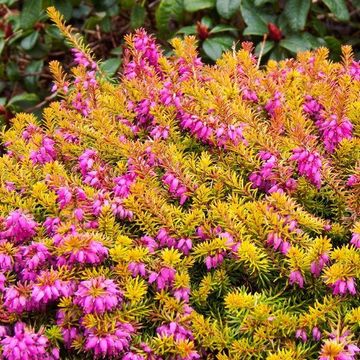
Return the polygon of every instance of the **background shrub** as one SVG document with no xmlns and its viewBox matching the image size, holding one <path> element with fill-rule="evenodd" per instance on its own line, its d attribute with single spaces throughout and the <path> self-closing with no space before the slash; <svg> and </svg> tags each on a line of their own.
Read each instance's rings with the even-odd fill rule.
<svg viewBox="0 0 360 360">
<path fill-rule="evenodd" d="M 76 358 L 163 359 L 271 359 L 355 359 L 358 353 L 360 302 L 358 291 L 360 272 L 360 117 L 360 63 L 355 61 L 350 46 L 343 46 L 341 63 L 330 62 L 326 48 L 300 53 L 296 60 L 271 61 L 261 69 L 249 43 L 244 43 L 239 51 L 225 53 L 214 66 L 205 66 L 198 56 L 194 38 L 174 39 L 172 56 L 164 56 L 153 39 L 142 30 L 127 36 L 120 79 L 109 80 L 79 36 L 66 26 L 52 7 L 49 13 L 71 45 L 76 66 L 67 74 L 57 60 L 49 65 L 55 81 L 51 90 L 59 97 L 45 109 L 41 121 L 31 114 L 18 114 L 2 137 L 6 153 L 0 158 L 1 190 L 0 215 L 0 346 L 4 359 L 36 358 L 41 359 Z"/>
<path fill-rule="evenodd" d="M 237 47 L 244 40 L 251 40 L 257 45 L 256 52 L 259 53 L 264 34 L 268 33 L 263 52 L 263 62 L 270 58 L 279 60 L 287 56 L 292 56 L 298 51 L 324 46 L 330 47 L 330 57 L 339 61 L 341 44 L 347 43 L 353 45 L 356 56 L 359 43 L 359 0 L 330 0 L 313 2 L 309 0 L 294 0 L 282 1 L 274 0 L 256 1 L 244 0 L 240 7 L 240 0 L 172 0 L 150 1 L 120 0 L 26 0 L 22 1 L 10 0 L 1 0 L 0 5 L 0 117 L 5 124 L 15 112 L 25 110 L 34 112 L 39 115 L 43 106 L 48 103 L 50 74 L 46 65 L 49 61 L 57 59 L 65 64 L 70 63 L 62 36 L 49 21 L 45 13 L 46 6 L 55 5 L 69 22 L 83 33 L 98 58 L 107 58 L 101 67 L 112 77 L 120 66 L 120 57 L 122 50 L 122 36 L 138 27 L 144 27 L 162 39 L 161 45 L 170 52 L 171 48 L 166 40 L 182 34 L 194 34 L 198 39 L 202 57 L 208 62 L 217 59 L 223 51 L 231 48 L 235 42 Z"/>
</svg>

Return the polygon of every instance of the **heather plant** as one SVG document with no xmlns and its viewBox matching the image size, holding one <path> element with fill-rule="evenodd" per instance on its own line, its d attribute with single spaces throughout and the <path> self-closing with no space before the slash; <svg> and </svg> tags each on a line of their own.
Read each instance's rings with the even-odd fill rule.
<svg viewBox="0 0 360 360">
<path fill-rule="evenodd" d="M 343 46 L 341 63 L 329 62 L 326 48 L 299 53 L 296 59 L 270 62 L 260 69 L 251 43 L 243 43 L 241 50 L 226 53 L 212 66 L 204 65 L 196 50 L 195 38 L 173 39 L 173 55 L 165 57 L 153 38 L 143 30 L 127 36 L 122 70 L 117 79 L 107 79 L 91 51 L 51 7 L 48 13 L 72 46 L 76 66 L 66 74 L 58 61 L 49 64 L 55 81 L 52 88 L 58 99 L 45 108 L 41 122 L 31 114 L 20 113 L 12 121 L 12 126 L 1 134 L 5 154 L 0 158 L 1 190 L 0 215 L 0 348 L 3 359 L 59 359 L 192 360 L 289 359 L 352 360 L 359 354 L 360 316 L 359 280 L 360 273 L 360 64 L 354 60 L 350 46 Z"/>
</svg>

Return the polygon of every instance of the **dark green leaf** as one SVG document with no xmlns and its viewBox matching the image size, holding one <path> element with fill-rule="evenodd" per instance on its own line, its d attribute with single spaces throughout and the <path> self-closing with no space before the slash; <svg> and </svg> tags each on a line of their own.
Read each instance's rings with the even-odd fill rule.
<svg viewBox="0 0 360 360">
<path fill-rule="evenodd" d="M 122 46 L 119 46 L 111 50 L 110 54 L 112 55 L 121 56 L 123 52 L 123 50 Z"/>
<path fill-rule="evenodd" d="M 212 18 L 208 16 L 204 16 L 203 18 L 202 16 L 201 23 L 205 25 L 209 28 L 213 27 L 213 20 Z"/>
<path fill-rule="evenodd" d="M 341 51 L 341 45 L 342 45 L 341 41 L 336 38 L 333 36 L 327 36 L 323 38 L 325 39 L 326 45 L 330 50 L 332 55 L 336 58 L 340 57 Z"/>
<path fill-rule="evenodd" d="M 179 29 L 177 32 L 179 34 L 189 35 L 196 34 L 196 26 L 194 25 L 189 25 L 191 26 L 186 26 Z"/>
<path fill-rule="evenodd" d="M 203 44 L 202 47 L 205 53 L 210 59 L 215 60 L 219 58 L 223 52 L 231 48 L 232 45 L 234 41 L 234 38 L 230 36 L 222 35 L 224 36 L 219 36 L 211 38 L 206 39 Z"/>
<path fill-rule="evenodd" d="M 59 40 L 63 40 L 63 36 L 58 28 L 54 25 L 51 25 L 46 28 L 46 33 L 52 37 L 53 38 Z"/>
<path fill-rule="evenodd" d="M 337 19 L 341 21 L 349 21 L 350 19 L 350 15 L 346 5 L 346 1 L 344 0 L 322 0 L 325 4 Z"/>
<path fill-rule="evenodd" d="M 111 77 L 115 75 L 120 66 L 121 62 L 120 58 L 110 58 L 102 63 L 100 66 L 101 70 L 106 73 L 107 76 Z"/>
<path fill-rule="evenodd" d="M 9 62 L 6 67 L 6 72 L 7 78 L 11 81 L 16 81 L 19 79 L 20 75 L 19 71 L 18 64 L 14 62 Z"/>
<path fill-rule="evenodd" d="M 38 80 L 41 72 L 43 68 L 44 62 L 43 60 L 35 60 L 31 62 L 28 65 L 25 70 L 26 73 L 24 78 L 24 82 L 26 90 L 30 92 L 35 92 L 38 88 Z M 32 74 L 34 75 L 29 75 Z"/>
<path fill-rule="evenodd" d="M 52 0 L 51 3 L 51 5 L 55 7 L 65 18 L 67 20 L 69 20 L 71 18 L 73 9 L 72 4 L 70 0 Z"/>
<path fill-rule="evenodd" d="M 284 38 L 286 39 L 281 40 L 279 44 L 280 46 L 281 47 L 286 49 L 293 53 L 295 53 L 308 50 L 312 47 L 310 42 L 305 38 L 301 36 L 297 35 L 293 35 L 291 36 Z"/>
<path fill-rule="evenodd" d="M 213 34 L 223 32 L 233 31 L 237 31 L 237 29 L 235 27 L 228 25 L 221 24 L 216 26 L 212 29 L 211 28 L 210 34 Z"/>
<path fill-rule="evenodd" d="M 140 27 L 143 26 L 145 20 L 146 14 L 145 8 L 143 6 L 136 4 L 132 9 L 131 11 L 130 22 L 132 29 L 135 29 Z"/>
<path fill-rule="evenodd" d="M 253 4 L 251 0 L 244 0 L 241 4 L 241 13 L 244 20 L 247 26 L 243 33 L 245 35 L 259 35 L 261 36 L 268 32 L 267 26 L 267 22 L 264 17 L 259 11 Z"/>
<path fill-rule="evenodd" d="M 286 16 L 292 30 L 296 31 L 303 30 L 306 24 L 306 20 L 308 15 L 311 3 L 311 0 L 287 0 L 284 10 Z"/>
<path fill-rule="evenodd" d="M 172 21 L 179 21 L 182 19 L 184 12 L 183 0 L 162 0 L 159 5 L 157 9 L 155 14 L 156 20 L 156 24 L 161 36 L 166 37 L 170 37 L 172 33 L 171 29 L 171 25 Z"/>
<path fill-rule="evenodd" d="M 186 11 L 191 12 L 195 12 L 201 10 L 215 7 L 215 0 L 184 0 L 184 6 Z"/>
<path fill-rule="evenodd" d="M 21 111 L 26 109 L 35 105 L 39 102 L 39 98 L 37 94 L 33 93 L 22 93 L 11 98 L 7 105 L 7 106 L 11 108 L 15 111 Z"/>
<path fill-rule="evenodd" d="M 33 48 L 36 43 L 37 39 L 38 39 L 39 35 L 38 31 L 33 31 L 35 32 L 29 33 L 31 34 L 22 39 L 21 43 L 21 47 L 25 50 L 29 50 Z"/>
<path fill-rule="evenodd" d="M 39 20 L 42 13 L 42 0 L 25 0 L 24 3 L 21 14 L 21 20 L 20 18 L 22 28 L 27 29 L 31 28 Z"/>
<path fill-rule="evenodd" d="M 262 56 L 266 54 L 274 48 L 275 44 L 275 42 L 273 41 L 266 41 L 264 47 L 262 54 Z M 262 42 L 260 44 L 259 42 L 255 49 L 255 54 L 258 55 L 259 55 L 261 50 Z"/>
<path fill-rule="evenodd" d="M 274 49 L 270 54 L 270 59 L 272 59 L 278 61 L 284 59 L 286 56 L 286 50 L 282 48 L 278 45 L 276 45 Z"/>
<path fill-rule="evenodd" d="M 240 6 L 241 0 L 217 0 L 216 3 L 217 13 L 218 11 L 219 15 L 226 19 L 230 19 L 236 12 L 240 10 Z"/>
</svg>

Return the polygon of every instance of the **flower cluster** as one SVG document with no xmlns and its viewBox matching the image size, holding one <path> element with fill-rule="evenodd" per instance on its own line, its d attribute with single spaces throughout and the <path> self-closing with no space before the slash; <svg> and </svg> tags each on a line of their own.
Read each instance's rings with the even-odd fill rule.
<svg viewBox="0 0 360 360">
<path fill-rule="evenodd" d="M 343 62 L 336 64 L 327 60 L 325 49 L 300 54 L 296 60 L 270 63 L 260 70 L 250 45 L 245 43 L 239 51 L 223 55 L 216 66 L 204 66 L 198 56 L 193 38 L 174 39 L 172 56 L 164 56 L 153 38 L 142 29 L 126 37 L 122 75 L 116 84 L 105 78 L 87 48 L 65 28 L 55 11 L 52 16 L 74 46 L 75 64 L 71 74 L 64 74 L 60 63 L 49 64 L 59 90 L 67 83 L 67 93 L 46 108 L 41 122 L 30 114 L 18 114 L 12 121 L 12 126 L 1 134 L 4 152 L 0 158 L 0 357 L 4 359 L 57 359 L 61 356 L 100 359 L 157 360 L 231 359 L 274 358 L 274 349 L 279 349 L 277 359 L 355 359 L 358 353 L 360 256 L 359 238 L 360 120 L 360 85 L 350 47 L 343 47 Z M 284 348 L 289 357 L 281 357 Z"/>
</svg>

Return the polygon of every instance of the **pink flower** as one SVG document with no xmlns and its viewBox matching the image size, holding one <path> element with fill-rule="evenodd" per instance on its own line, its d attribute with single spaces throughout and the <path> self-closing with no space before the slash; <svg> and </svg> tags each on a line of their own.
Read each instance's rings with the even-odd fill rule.
<svg viewBox="0 0 360 360">
<path fill-rule="evenodd" d="M 102 276 L 85 281 L 81 281 L 75 294 L 74 303 L 80 306 L 86 314 L 91 313 L 104 313 L 105 311 L 109 311 L 115 308 L 119 303 L 122 299 L 122 294 L 113 280 L 106 279 Z"/>
<path fill-rule="evenodd" d="M 333 294 L 336 295 L 345 295 L 348 293 L 351 295 L 356 295 L 356 285 L 355 281 L 353 277 L 349 277 L 349 278 L 345 280 L 341 279 L 337 280 L 336 282 L 330 285 L 333 289 Z"/>
<path fill-rule="evenodd" d="M 158 290 L 161 290 L 166 288 L 167 287 L 171 287 L 175 278 L 176 271 L 174 269 L 165 267 L 158 272 L 160 273 L 152 272 L 150 275 L 148 281 L 150 284 L 156 282 Z"/>
<path fill-rule="evenodd" d="M 301 340 L 302 342 L 306 342 L 307 340 L 307 335 L 304 329 L 298 329 L 295 336 L 296 338 Z"/>
<path fill-rule="evenodd" d="M 43 164 L 56 160 L 57 156 L 57 154 L 55 148 L 55 142 L 51 139 L 48 137 L 44 136 L 43 138 L 41 147 L 36 151 L 32 151 L 30 154 L 30 158 L 33 162 L 34 164 L 38 163 Z"/>
<path fill-rule="evenodd" d="M 360 249 L 360 233 L 356 232 L 355 231 L 352 235 L 352 237 L 350 241 L 350 243 L 356 247 L 356 248 Z"/>
<path fill-rule="evenodd" d="M 23 360 L 27 359 L 38 360 L 56 360 L 60 358 L 58 351 L 51 351 L 48 339 L 40 333 L 36 333 L 31 331 L 26 328 L 24 323 L 17 322 L 14 327 L 14 335 L 12 336 L 7 335 L 0 342 L 2 346 L 2 354 L 6 360 Z"/>
<path fill-rule="evenodd" d="M 145 277 L 146 275 L 146 271 L 145 264 L 141 262 L 130 262 L 128 266 L 128 270 L 131 272 L 132 276 L 137 277 L 135 276 L 141 275 L 139 276 Z"/>
<path fill-rule="evenodd" d="M 61 187 L 56 191 L 57 195 L 57 201 L 59 205 L 60 209 L 62 209 L 64 208 L 71 202 L 72 198 L 72 194 L 70 190 L 66 187 Z"/>
<path fill-rule="evenodd" d="M 345 118 L 338 120 L 337 115 L 333 115 L 327 120 L 323 119 L 317 120 L 316 124 L 323 137 L 324 143 L 326 150 L 332 153 L 343 139 L 352 139 L 352 132 L 353 126 L 349 119 Z"/>
<path fill-rule="evenodd" d="M 303 276 L 299 270 L 296 270 L 291 272 L 289 278 L 289 282 L 291 285 L 298 284 L 300 288 L 303 288 L 304 284 L 304 280 Z"/>
<path fill-rule="evenodd" d="M 131 335 L 134 331 L 132 325 L 124 323 L 117 323 L 114 330 L 110 330 L 107 334 L 98 335 L 96 329 L 90 329 L 86 330 L 85 335 L 85 350 L 90 351 L 91 349 L 94 353 L 94 359 L 103 358 L 122 358 L 121 354 L 129 349 L 131 339 Z"/>
<path fill-rule="evenodd" d="M 293 154 L 290 159 L 297 161 L 299 174 L 304 176 L 318 188 L 322 187 L 321 186 L 321 172 L 322 162 L 319 154 L 316 152 L 311 153 L 311 152 L 303 148 L 298 148 L 293 150 Z"/>
<path fill-rule="evenodd" d="M 315 341 L 319 341 L 321 338 L 321 332 L 318 327 L 314 327 L 312 331 L 312 336 Z"/>
<path fill-rule="evenodd" d="M 5 236 L 13 239 L 17 243 L 21 243 L 32 238 L 36 234 L 37 224 L 30 216 L 25 214 L 20 210 L 16 210 L 11 212 L 7 218 L 5 222 L 6 230 L 4 233 Z"/>
<path fill-rule="evenodd" d="M 186 194 L 188 191 L 187 187 L 180 182 L 179 179 L 177 179 L 175 175 L 169 172 L 165 173 L 165 174 L 162 179 L 163 183 L 169 187 L 169 192 L 175 197 L 179 198 L 180 205 L 184 204 L 188 197 Z"/>
<path fill-rule="evenodd" d="M 274 116 L 275 114 L 276 109 L 280 108 L 281 106 L 281 100 L 282 96 L 280 92 L 276 92 L 273 98 L 272 98 L 266 103 L 264 107 L 265 109 L 269 114 L 269 115 Z"/>
<path fill-rule="evenodd" d="M 348 178 L 347 183 L 347 185 L 351 187 L 356 185 L 360 184 L 360 177 L 359 179 L 357 175 L 352 175 Z"/>
<path fill-rule="evenodd" d="M 319 259 L 312 262 L 310 268 L 311 273 L 316 277 L 319 277 L 323 268 L 327 263 L 329 260 L 329 258 L 327 254 L 326 253 L 319 255 Z"/>
</svg>

